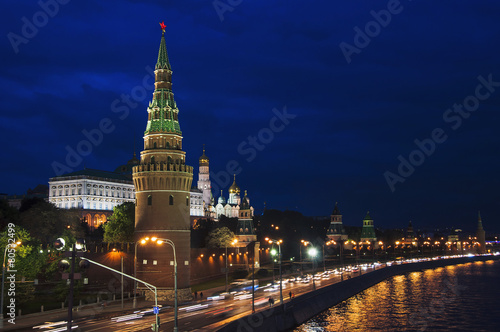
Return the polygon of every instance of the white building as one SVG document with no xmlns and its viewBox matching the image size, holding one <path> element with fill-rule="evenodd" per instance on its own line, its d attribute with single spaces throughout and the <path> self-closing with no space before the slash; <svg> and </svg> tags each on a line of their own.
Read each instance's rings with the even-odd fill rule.
<svg viewBox="0 0 500 332">
<path fill-rule="evenodd" d="M 114 207 L 126 202 L 135 202 L 135 194 L 133 182 L 126 174 L 90 169 L 85 169 L 49 179 L 49 201 L 59 208 L 67 209 L 74 208 L 81 209 L 83 217 L 89 226 L 97 227 L 101 224 L 107 221 L 107 219 L 112 213 Z"/>
<path fill-rule="evenodd" d="M 205 216 L 204 208 L 205 204 L 203 200 L 203 193 L 200 189 L 192 188 L 190 192 L 190 216 L 193 217 L 201 217 Z"/>
</svg>

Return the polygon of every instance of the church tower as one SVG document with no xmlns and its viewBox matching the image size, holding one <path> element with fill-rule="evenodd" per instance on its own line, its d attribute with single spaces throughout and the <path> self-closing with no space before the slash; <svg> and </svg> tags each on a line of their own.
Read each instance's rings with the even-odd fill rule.
<svg viewBox="0 0 500 332">
<path fill-rule="evenodd" d="M 140 245 L 140 240 L 146 238 L 170 239 L 175 244 L 177 267 L 178 296 L 181 301 L 191 298 L 190 275 L 190 192 L 193 176 L 193 168 L 185 164 L 185 153 L 182 149 L 182 133 L 180 129 L 178 118 L 179 109 L 177 107 L 172 90 L 172 72 L 168 57 L 164 35 L 165 31 L 162 23 L 162 33 L 157 62 L 155 68 L 155 88 L 152 99 L 147 109 L 147 123 L 144 135 L 144 149 L 141 153 L 140 164 L 133 168 L 133 179 L 136 195 L 135 226 L 135 240 L 137 244 L 137 277 L 158 287 L 158 300 L 174 299 L 174 261 L 173 248 L 165 243 L 160 245 L 149 242 Z M 153 298 L 152 292 L 146 292 L 148 300 Z"/>
<path fill-rule="evenodd" d="M 481 216 L 479 211 L 478 213 L 478 224 L 476 234 L 476 236 L 478 244 L 478 253 L 485 253 L 486 251 L 485 244 L 486 246 L 485 239 L 485 232 L 482 225 L 482 221 Z"/>
<path fill-rule="evenodd" d="M 239 205 L 240 203 L 240 188 L 236 183 L 236 178 L 235 180 L 236 175 L 234 173 L 234 178 L 233 183 L 230 187 L 229 190 L 229 195 L 228 204 L 235 205 Z"/>
<path fill-rule="evenodd" d="M 205 154 L 205 147 L 203 147 L 203 153 L 199 160 L 199 178 L 197 184 L 198 189 L 202 191 L 203 195 L 203 199 L 204 205 L 207 209 L 211 205 L 212 195 L 211 189 L 211 185 L 209 171 L 209 158 Z"/>
</svg>

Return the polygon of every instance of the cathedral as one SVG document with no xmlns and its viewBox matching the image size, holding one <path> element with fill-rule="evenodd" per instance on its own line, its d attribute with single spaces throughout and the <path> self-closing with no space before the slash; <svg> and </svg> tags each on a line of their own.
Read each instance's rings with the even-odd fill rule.
<svg viewBox="0 0 500 332">
<path fill-rule="evenodd" d="M 209 159 L 206 155 L 204 147 L 202 156 L 199 159 L 199 170 L 197 188 L 191 188 L 191 218 L 203 217 L 213 219 L 217 221 L 223 216 L 230 218 L 237 218 L 236 236 L 238 240 L 237 247 L 246 247 L 249 243 L 257 241 L 257 238 L 253 224 L 254 208 L 250 205 L 250 201 L 246 190 L 241 198 L 241 190 L 236 181 L 236 175 L 233 175 L 233 182 L 229 189 L 229 194 L 227 199 L 225 198 L 222 189 L 216 205 L 211 188 L 209 165 Z"/>
</svg>

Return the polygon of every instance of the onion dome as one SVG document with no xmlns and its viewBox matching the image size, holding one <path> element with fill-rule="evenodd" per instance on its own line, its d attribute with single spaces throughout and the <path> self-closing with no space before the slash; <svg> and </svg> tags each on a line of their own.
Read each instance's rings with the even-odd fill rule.
<svg viewBox="0 0 500 332">
<path fill-rule="evenodd" d="M 232 194 L 238 194 L 240 193 L 240 189 L 238 185 L 236 184 L 235 175 L 234 173 L 234 179 L 233 183 L 229 189 L 229 193 Z"/>
<path fill-rule="evenodd" d="M 221 204 L 226 204 L 226 199 L 224 198 L 222 190 L 221 191 L 221 195 L 218 199 L 218 203 Z"/>
<path fill-rule="evenodd" d="M 203 153 L 201 157 L 199 158 L 199 162 L 200 166 L 208 166 L 209 162 L 209 158 L 208 158 L 205 153 L 205 149 L 203 146 Z"/>
</svg>

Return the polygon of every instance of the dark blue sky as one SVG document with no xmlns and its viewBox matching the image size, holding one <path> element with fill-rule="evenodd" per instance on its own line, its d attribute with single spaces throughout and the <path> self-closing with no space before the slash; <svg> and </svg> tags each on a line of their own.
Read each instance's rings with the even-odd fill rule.
<svg viewBox="0 0 500 332">
<path fill-rule="evenodd" d="M 368 209 L 377 227 L 405 227 L 411 219 L 415 228 L 456 226 L 474 230 L 480 209 L 486 231 L 499 231 L 497 216 L 500 160 L 497 128 L 500 118 L 500 26 L 498 19 L 500 4 L 495 1 L 277 1 L 54 1 L 44 9 L 36 2 L 12 2 L 4 7 L 1 23 L 3 37 L 0 85 L 1 132 L 3 153 L 1 193 L 22 193 L 58 174 L 53 165 L 64 165 L 69 169 L 92 168 L 110 170 L 132 158 L 134 138 L 140 152 L 147 117 L 146 108 L 152 94 L 150 68 L 154 68 L 161 36 L 159 22 L 166 21 L 166 41 L 173 72 L 174 89 L 188 164 L 196 166 L 204 143 L 212 170 L 218 179 L 212 186 L 227 189 L 227 171 L 237 163 L 237 183 L 247 190 L 253 206 L 261 212 L 265 201 L 268 208 L 293 209 L 308 215 L 329 215 L 338 200 L 346 225 L 360 225 Z M 93 133 L 100 125 L 102 134 L 94 144 L 86 143 L 85 131 Z M 68 149 L 79 149 L 86 155 L 67 163 Z"/>
</svg>

